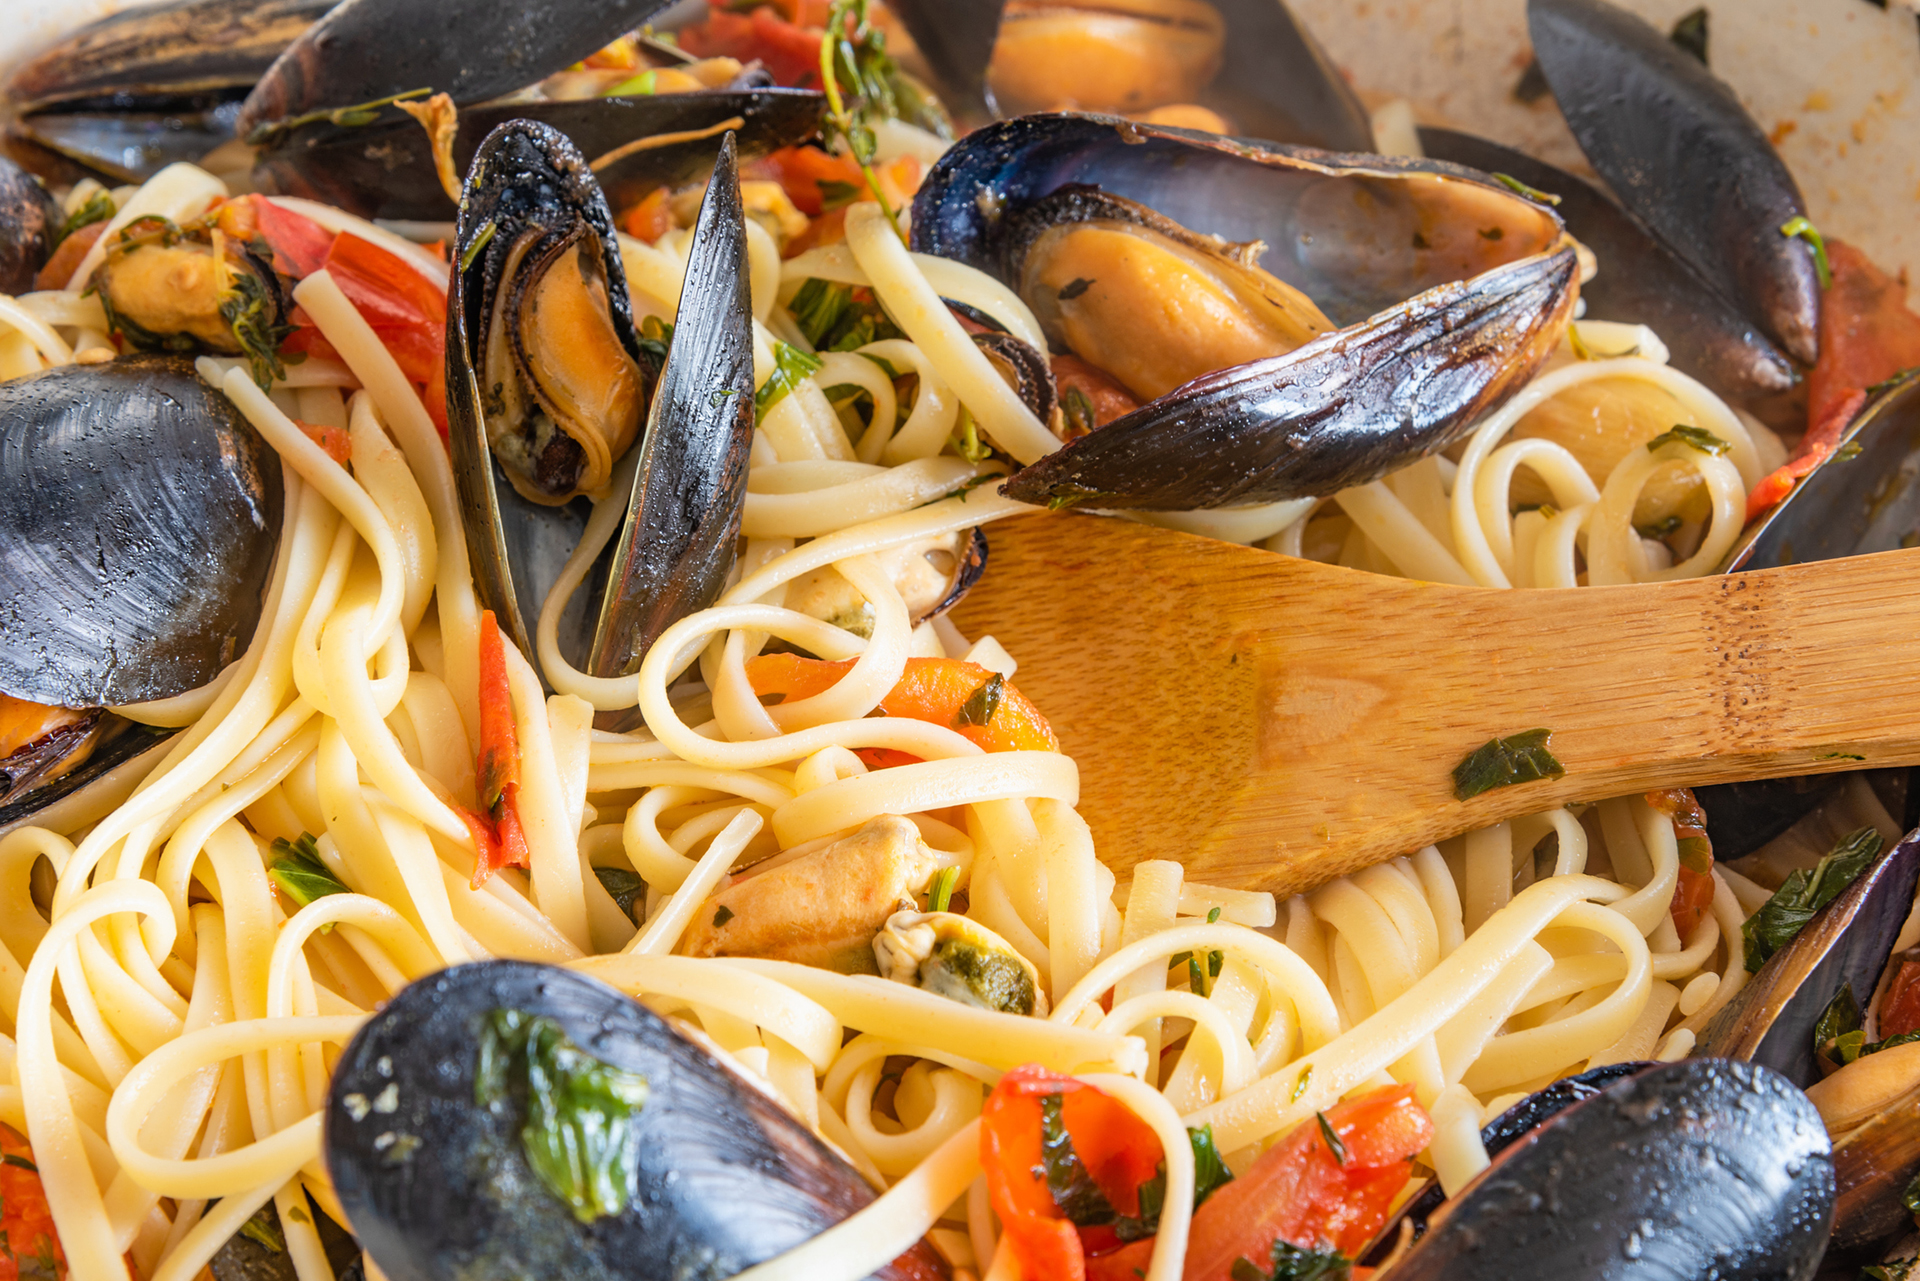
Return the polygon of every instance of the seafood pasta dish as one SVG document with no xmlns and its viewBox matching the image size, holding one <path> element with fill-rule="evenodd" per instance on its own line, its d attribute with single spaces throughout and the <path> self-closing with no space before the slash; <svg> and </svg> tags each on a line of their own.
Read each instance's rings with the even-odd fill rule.
<svg viewBox="0 0 1920 1281">
<path fill-rule="evenodd" d="M 1181 847 L 1111 864 L 1081 811 L 1077 744 L 1022 687 L 1027 658 L 970 623 L 974 606 L 1075 591 L 1071 578 L 995 573 L 995 531 L 1128 520 L 1379 575 L 1513 592 L 1655 583 L 1910 546 L 1920 329 L 1901 278 L 1819 229 L 1769 139 L 1714 71 L 1704 9 L 1670 33 L 1602 0 L 1529 0 L 1533 95 L 1551 95 L 1590 164 L 1577 174 L 1354 90 L 1282 0 L 733 0 L 525 5 L 476 0 L 175 0 L 87 25 L 11 71 L 0 201 L 0 1275 L 174 1281 L 214 1278 L 1265 1279 L 1908 1277 L 1920 1204 L 1920 845 L 1908 773 L 1836 758 L 1808 777 L 1592 797 L 1444 839 L 1294 893 L 1190 877 Z M 1435 767 L 1462 797 L 1562 775 L 1548 730 L 1522 727 Z"/>
</svg>

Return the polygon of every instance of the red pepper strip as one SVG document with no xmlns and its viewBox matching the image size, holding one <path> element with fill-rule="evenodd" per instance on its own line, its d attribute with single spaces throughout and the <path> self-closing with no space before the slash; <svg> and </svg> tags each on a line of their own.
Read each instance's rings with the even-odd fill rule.
<svg viewBox="0 0 1920 1281">
<path fill-rule="evenodd" d="M 347 431 L 338 427 L 318 425 L 299 419 L 294 419 L 295 425 L 336 463 L 343 467 L 348 466 L 351 460 L 351 438 Z"/>
<path fill-rule="evenodd" d="M 991 1201 L 1026 1277 L 1074 1281 L 1088 1275 L 1083 1233 L 1104 1247 L 1114 1240 L 1111 1230 L 1077 1229 L 1058 1209 L 1046 1182 L 1042 1152 L 1042 1098 L 1061 1095 L 1061 1119 L 1083 1166 L 1117 1212 L 1137 1216 L 1140 1185 L 1155 1175 L 1163 1154 L 1155 1132 L 1118 1101 L 1084 1083 L 1030 1063 L 1005 1074 L 989 1097 L 982 1111 L 981 1158 Z"/>
<path fill-rule="evenodd" d="M 1883 1001 L 1878 1020 L 1878 1032 L 1882 1039 L 1904 1035 L 1920 1029 L 1920 948 L 1906 953 L 1899 959 L 1899 967 Z"/>
<path fill-rule="evenodd" d="M 953 728 L 987 751 L 1058 750 L 1057 740 L 1044 716 L 1010 683 L 1002 684 L 997 706 L 985 725 L 958 725 L 958 715 L 993 674 L 986 668 L 963 660 L 909 658 L 900 680 L 879 704 L 887 715 L 918 719 Z M 746 664 L 747 677 L 758 695 L 778 693 L 793 702 L 830 689 L 853 665 L 856 660 L 825 661 L 783 653 L 757 656 Z M 895 751 L 892 756 L 869 759 L 870 768 L 880 759 L 892 765 L 916 759 Z"/>
<path fill-rule="evenodd" d="M 503 865 L 527 866 L 530 860 L 517 811 L 517 795 L 519 754 L 503 635 L 491 610 L 482 613 L 478 645 L 480 744 L 476 761 L 476 787 L 485 815 L 464 816 L 476 842 L 475 887 Z"/>
<path fill-rule="evenodd" d="M 796 25 L 766 5 L 744 15 L 716 8 L 704 22 L 683 29 L 678 36 L 680 46 L 697 57 L 732 56 L 744 62 L 759 60 L 780 86 L 809 88 L 818 86 L 821 43 L 826 15 L 818 5 L 802 4 L 797 15 L 808 20 L 808 25 Z"/>
<path fill-rule="evenodd" d="M 1715 882 L 1712 875 L 1713 857 L 1704 811 L 1689 788 L 1674 788 L 1645 793 L 1648 806 L 1673 818 L 1676 839 L 1680 842 L 1680 863 L 1675 891 L 1670 904 L 1670 914 L 1680 938 L 1685 940 L 1706 915 L 1715 894 Z"/>
<path fill-rule="evenodd" d="M 272 250 L 274 269 L 297 280 L 317 271 L 325 263 L 335 238 L 333 234 L 306 217 L 287 209 L 264 197 L 254 195 L 241 198 L 248 202 L 260 236 Z"/>
<path fill-rule="evenodd" d="M 1344 1149 L 1344 1159 L 1328 1146 L 1319 1118 L 1302 1123 L 1260 1157 L 1244 1175 L 1214 1193 L 1193 1216 L 1183 1281 L 1231 1281 L 1233 1265 L 1241 1258 L 1269 1271 L 1273 1241 L 1280 1238 L 1305 1249 L 1335 1249 L 1352 1259 L 1378 1231 L 1410 1172 L 1409 1158 L 1427 1146 L 1434 1132 L 1430 1118 L 1412 1099 L 1412 1085 L 1384 1088 L 1336 1105 L 1322 1114 Z M 1089 1262 L 1088 1281 L 1137 1281 L 1151 1257 L 1151 1239 Z"/>
<path fill-rule="evenodd" d="M 445 293 L 402 259 L 382 247 L 345 232 L 335 237 L 323 266 L 394 357 L 409 380 L 421 388 L 426 407 L 444 438 L 447 431 L 445 407 Z"/>
<path fill-rule="evenodd" d="M 1920 366 L 1920 317 L 1905 306 L 1906 285 L 1878 269 L 1858 248 L 1831 239 L 1827 243 L 1833 281 L 1822 297 L 1819 359 L 1809 376 L 1808 431 L 1789 463 L 1763 479 L 1749 495 L 1747 517 L 1750 521 L 1785 497 L 1796 480 L 1810 472 L 1834 447 L 1864 401 L 1865 390 L 1907 369 Z"/>
</svg>

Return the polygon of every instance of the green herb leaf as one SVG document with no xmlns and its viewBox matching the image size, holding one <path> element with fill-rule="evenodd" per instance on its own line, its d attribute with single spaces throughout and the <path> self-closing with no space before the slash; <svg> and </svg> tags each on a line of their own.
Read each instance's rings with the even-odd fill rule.
<svg viewBox="0 0 1920 1281">
<path fill-rule="evenodd" d="M 1042 1096 L 1042 1159 L 1047 1185 L 1055 1205 L 1068 1220 L 1079 1226 L 1100 1226 L 1114 1223 L 1118 1215 L 1079 1158 L 1063 1119 L 1063 1095 L 1056 1093 Z"/>
<path fill-rule="evenodd" d="M 1060 392 L 1059 402 L 1066 421 L 1067 433 L 1070 438 L 1092 432 L 1097 427 L 1097 415 L 1091 400 L 1083 390 L 1069 385 Z"/>
<path fill-rule="evenodd" d="M 1676 532 L 1682 526 L 1681 518 L 1676 514 L 1670 514 L 1662 520 L 1655 523 L 1635 526 L 1635 532 L 1642 538 L 1654 540 L 1662 539 Z"/>
<path fill-rule="evenodd" d="M 602 887 L 614 901 L 617 907 L 630 919 L 639 924 L 644 911 L 646 886 L 644 880 L 632 870 L 626 868 L 594 866 L 592 870 Z"/>
<path fill-rule="evenodd" d="M 1316 1112 L 1316 1117 L 1322 1136 L 1338 1165 L 1344 1167 L 1348 1159 L 1347 1149 L 1331 1126 L 1323 1112 Z"/>
<path fill-rule="evenodd" d="M 632 1133 L 632 1119 L 648 1098 L 647 1078 L 595 1058 L 570 1040 L 554 1020 L 514 1009 L 496 1009 L 482 1024 L 475 1079 L 476 1101 L 492 1109 L 505 1106 L 511 1095 L 524 1092 L 526 1118 L 520 1133 L 524 1154 L 537 1177 L 584 1223 L 622 1211 L 633 1194 L 638 1175 L 638 1149 Z"/>
<path fill-rule="evenodd" d="M 1920 1219 L 1920 1175 L 1916 1175 L 1907 1185 L 1903 1192 L 1901 1199 L 1902 1206 L 1913 1216 Z"/>
<path fill-rule="evenodd" d="M 946 867 L 937 873 L 929 889 L 927 911 L 932 912 L 944 912 L 948 911 L 954 889 L 957 883 L 959 872 L 959 867 Z"/>
<path fill-rule="evenodd" d="M 1677 424 L 1669 430 L 1649 440 L 1646 446 L 1649 452 L 1656 452 L 1664 445 L 1675 443 L 1684 445 L 1704 454 L 1718 455 L 1727 453 L 1731 447 L 1729 442 L 1702 428 L 1684 424 Z"/>
<path fill-rule="evenodd" d="M 1199 1128 L 1188 1128 L 1188 1135 L 1194 1158 L 1195 1184 L 1192 1207 L 1196 1210 L 1218 1189 L 1233 1181 L 1234 1176 L 1219 1155 L 1210 1124 Z M 1121 1241 L 1134 1241 L 1153 1236 L 1157 1231 L 1164 1204 L 1166 1184 L 1166 1167 L 1163 1159 L 1154 1176 L 1142 1183 L 1138 1190 L 1138 1213 L 1137 1217 L 1117 1216 L 1113 1224 Z"/>
<path fill-rule="evenodd" d="M 1858 457 L 1864 452 L 1863 448 L 1857 440 L 1849 440 L 1840 446 L 1833 455 L 1836 461 L 1850 461 Z"/>
<path fill-rule="evenodd" d="M 316 839 L 309 833 L 303 833 L 298 840 L 290 843 L 283 838 L 277 838 L 271 843 L 270 854 L 274 857 L 268 868 L 270 878 L 278 888 L 301 908 L 323 897 L 351 892 L 347 886 L 337 879 L 318 853 Z"/>
<path fill-rule="evenodd" d="M 1209 924 L 1213 923 L 1217 923 L 1220 918 L 1222 911 L 1221 906 L 1215 906 L 1210 908 L 1207 914 L 1206 919 Z"/>
<path fill-rule="evenodd" d="M 473 239 L 461 254 L 458 268 L 462 273 L 466 272 L 491 241 L 497 232 L 497 225 L 489 218 L 477 231 Z"/>
<path fill-rule="evenodd" d="M 605 90 L 600 96 L 612 97 L 651 96 L 657 92 L 657 70 L 650 69 L 625 80 Z"/>
<path fill-rule="evenodd" d="M 1463 759 L 1453 772 L 1455 799 L 1464 800 L 1494 789 L 1564 775 L 1566 769 L 1549 750 L 1552 733 L 1550 729 L 1540 728 L 1507 737 L 1493 739 Z"/>
<path fill-rule="evenodd" d="M 50 248 L 55 248 L 75 232 L 87 226 L 112 218 L 118 210 L 107 191 L 103 190 L 95 193 L 77 209 L 68 214 L 52 241 Z"/>
<path fill-rule="evenodd" d="M 800 331 L 817 350 L 827 344 L 827 339 L 854 305 L 852 287 L 817 278 L 809 278 L 789 303 L 789 309 Z"/>
<path fill-rule="evenodd" d="M 1816 914 L 1841 894 L 1878 856 L 1884 843 L 1877 830 L 1867 825 L 1843 837 L 1809 874 L 1805 869 L 1795 869 L 1778 889 L 1742 926 L 1748 972 L 1757 972 L 1771 956 L 1791 942 Z"/>
<path fill-rule="evenodd" d="M 823 363 L 816 357 L 788 344 L 774 340 L 775 369 L 755 395 L 756 421 L 764 420 L 765 415 L 796 387 L 823 367 Z"/>
<path fill-rule="evenodd" d="M 1507 174 L 1495 172 L 1491 176 L 1504 186 L 1527 199 L 1543 205 L 1557 206 L 1562 202 L 1560 196 L 1539 190 Z"/>
<path fill-rule="evenodd" d="M 819 190 L 823 212 L 841 208 L 856 202 L 860 198 L 861 190 L 853 184 L 837 180 L 819 179 L 815 184 Z"/>
<path fill-rule="evenodd" d="M 1298 1102 L 1306 1093 L 1309 1088 L 1313 1073 L 1313 1068 L 1310 1063 L 1306 1069 L 1297 1080 L 1291 1093 L 1290 1102 Z"/>
<path fill-rule="evenodd" d="M 712 927 L 719 930 L 737 915 L 727 906 L 723 904 L 716 909 L 712 919 Z"/>
<path fill-rule="evenodd" d="M 1273 1268 L 1266 1281 L 1349 1281 L 1352 1275 L 1352 1262 L 1333 1248 L 1318 1250 L 1299 1247 L 1277 1238 L 1272 1246 Z"/>
<path fill-rule="evenodd" d="M 39 1173 L 37 1164 L 27 1157 L 12 1153 L 0 1154 L 0 1164 L 16 1167 L 37 1174 Z"/>
<path fill-rule="evenodd" d="M 958 454 L 967 461 L 978 464 L 991 456 L 991 449 L 979 436 L 977 424 L 970 412 L 963 405 L 959 411 L 953 443 Z"/>
<path fill-rule="evenodd" d="M 639 345 L 652 364 L 655 375 L 664 368 L 669 354 L 675 325 L 656 316 L 648 316 L 641 322 Z"/>
<path fill-rule="evenodd" d="M 831 143 L 837 136 L 859 164 L 868 188 L 904 244 L 906 236 L 871 167 L 877 149 L 871 122 L 898 118 L 899 109 L 894 87 L 902 78 L 885 48 L 884 34 L 869 21 L 870 0 L 833 0 L 825 27 L 827 36 L 821 41 L 819 71 L 826 102 L 820 133 Z"/>
<path fill-rule="evenodd" d="M 1812 247 L 1819 286 L 1824 290 L 1830 287 L 1832 282 L 1832 272 L 1823 236 L 1809 219 L 1804 216 L 1796 216 L 1782 225 L 1780 231 L 1784 237 L 1804 239 Z"/>
<path fill-rule="evenodd" d="M 271 1202 L 263 1206 L 240 1227 L 238 1234 L 255 1242 L 274 1254 L 286 1253 L 286 1244 L 283 1232 Z"/>
<path fill-rule="evenodd" d="M 285 370 L 276 350 L 292 331 L 292 324 L 276 319 L 278 310 L 263 280 L 252 270 L 243 265 L 231 271 L 229 289 L 218 298 L 218 310 L 248 361 L 251 377 L 263 391 L 268 390 L 274 381 L 285 377 Z"/>
<path fill-rule="evenodd" d="M 1849 982 L 1835 994 L 1816 1025 L 1813 1039 L 1816 1056 L 1826 1059 L 1837 1067 L 1845 1061 L 1838 1056 L 1844 1052 L 1837 1043 L 1848 1034 L 1859 1032 L 1862 1027 L 1862 1012 Z"/>
<path fill-rule="evenodd" d="M 953 719 L 955 727 L 987 726 L 1000 705 L 1006 681 L 1003 675 L 995 672 L 975 690 Z"/>
</svg>

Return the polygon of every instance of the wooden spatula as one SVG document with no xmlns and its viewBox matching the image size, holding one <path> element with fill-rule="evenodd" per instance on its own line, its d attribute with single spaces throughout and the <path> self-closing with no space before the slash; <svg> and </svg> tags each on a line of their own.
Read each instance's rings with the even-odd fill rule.
<svg viewBox="0 0 1920 1281">
<path fill-rule="evenodd" d="M 1081 805 L 1103 858 L 1120 870 L 1148 858 L 1179 858 L 1195 880 L 1291 892 L 1507 817 L 1663 787 L 1920 762 L 1920 549 L 1666 584 L 1568 590 L 1496 591 L 1419 583 L 1356 572 L 1100 516 L 1033 514 L 994 525 L 988 573 L 955 617 L 967 635 L 994 634 L 1021 664 L 1013 682 L 1046 713 L 1081 770 Z M 1566 774 L 1455 799 L 1453 769 L 1477 747 L 1534 728 L 1552 729 L 1551 750 Z"/>
</svg>

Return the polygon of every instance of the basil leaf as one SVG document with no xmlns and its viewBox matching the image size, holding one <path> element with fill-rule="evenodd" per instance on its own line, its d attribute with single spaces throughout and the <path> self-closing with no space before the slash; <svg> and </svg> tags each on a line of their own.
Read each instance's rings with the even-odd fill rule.
<svg viewBox="0 0 1920 1281">
<path fill-rule="evenodd" d="M 775 370 L 755 395 L 756 420 L 760 420 L 792 390 L 824 366 L 817 357 L 775 339 Z"/>
<path fill-rule="evenodd" d="M 1100 1226 L 1113 1223 L 1118 1216 L 1109 1201 L 1087 1171 L 1077 1154 L 1063 1119 L 1063 1095 L 1056 1093 L 1042 1096 L 1042 1158 L 1047 1185 L 1055 1205 L 1069 1221 L 1079 1226 Z"/>
<path fill-rule="evenodd" d="M 823 211 L 830 211 L 844 207 L 857 201 L 861 193 L 861 189 L 853 184 L 838 180 L 820 179 L 815 184 L 819 191 Z"/>
<path fill-rule="evenodd" d="M 1267 1272 L 1243 1257 L 1234 1263 L 1231 1272 L 1234 1281 L 1349 1281 L 1352 1275 L 1352 1261 L 1333 1249 L 1317 1250 L 1297 1246 L 1277 1238 L 1272 1245 L 1272 1268 Z"/>
<path fill-rule="evenodd" d="M 636 902 L 644 913 L 645 881 L 634 872 L 626 868 L 594 866 L 592 869 L 596 878 L 621 911 L 638 925 L 641 916 L 636 912 Z"/>
<path fill-rule="evenodd" d="M 853 305 L 853 287 L 813 277 L 804 283 L 788 306 L 801 333 L 817 348 L 823 346 L 831 333 Z"/>
<path fill-rule="evenodd" d="M 1846 1051 L 1839 1043 L 1851 1034 L 1860 1033 L 1862 1026 L 1862 1011 L 1849 983 L 1842 986 L 1829 1003 L 1816 1025 L 1813 1039 L 1816 1056 L 1825 1060 L 1837 1067 L 1847 1061 L 1840 1056 Z"/>
<path fill-rule="evenodd" d="M 648 1099 L 647 1078 L 603 1061 L 576 1045 L 553 1019 L 513 1009 L 495 1009 L 482 1024 L 476 1078 L 476 1101 L 491 1108 L 504 1103 L 510 1091 L 525 1090 L 526 1119 L 519 1133 L 526 1158 L 537 1178 L 584 1223 L 623 1211 L 632 1196 L 638 1179 L 638 1151 L 631 1120 Z"/>
<path fill-rule="evenodd" d="M 1000 705 L 1005 685 L 1005 677 L 996 671 L 974 691 L 954 718 L 954 725 L 959 727 L 988 725 Z"/>
<path fill-rule="evenodd" d="M 1455 799 L 1465 800 L 1491 790 L 1521 783 L 1564 776 L 1565 768 L 1549 750 L 1552 733 L 1550 729 L 1540 728 L 1507 737 L 1493 739 L 1463 759 L 1453 772 Z"/>
<path fill-rule="evenodd" d="M 1210 1124 L 1197 1129 L 1189 1128 L 1188 1135 L 1194 1156 L 1195 1184 L 1192 1206 L 1196 1210 L 1218 1189 L 1233 1181 L 1234 1177 L 1219 1154 Z M 1138 1192 L 1138 1217 L 1118 1216 L 1115 1221 L 1116 1233 L 1122 1241 L 1132 1242 L 1155 1235 L 1164 1205 L 1166 1178 L 1166 1166 L 1162 1160 L 1155 1176 L 1140 1185 Z"/>
<path fill-rule="evenodd" d="M 81 207 L 68 214 L 53 239 L 49 249 L 57 249 L 60 243 L 77 231 L 87 226 L 112 218 L 118 210 L 106 190 L 95 192 Z"/>
<path fill-rule="evenodd" d="M 283 1232 L 272 1203 L 264 1205 L 240 1227 L 238 1234 L 255 1242 L 273 1254 L 285 1254 L 286 1244 Z"/>
<path fill-rule="evenodd" d="M 349 893 L 350 889 L 335 876 L 319 855 L 315 838 L 309 833 L 303 833 L 296 842 L 290 842 L 278 837 L 271 843 L 270 852 L 275 857 L 268 870 L 270 878 L 278 888 L 300 907 L 304 907 L 320 898 L 335 894 Z"/>
<path fill-rule="evenodd" d="M 1743 923 L 1742 932 L 1747 954 L 1746 963 L 1749 972 L 1757 972 L 1771 956 L 1792 941 L 1817 912 L 1837 898 L 1878 856 L 1885 842 L 1873 827 L 1865 826 L 1843 837 L 1829 854 L 1823 857 L 1811 873 L 1801 868 L 1791 873 L 1771 898 Z"/>
</svg>

